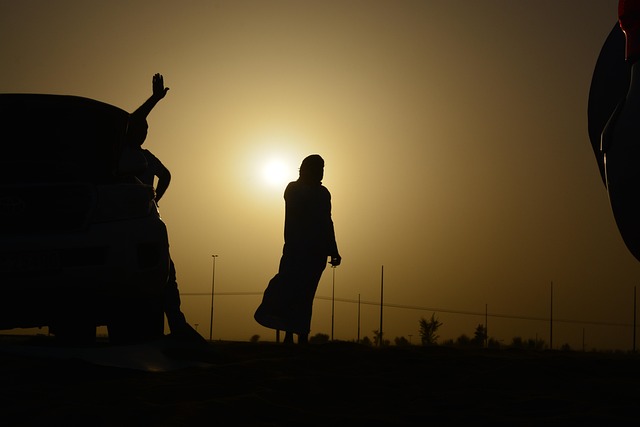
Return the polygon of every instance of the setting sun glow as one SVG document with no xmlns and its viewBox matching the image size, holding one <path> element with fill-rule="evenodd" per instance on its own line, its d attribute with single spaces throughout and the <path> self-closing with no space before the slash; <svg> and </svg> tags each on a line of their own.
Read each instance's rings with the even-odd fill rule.
<svg viewBox="0 0 640 427">
<path fill-rule="evenodd" d="M 291 166 L 287 164 L 284 160 L 277 158 L 272 158 L 265 163 L 262 169 L 262 176 L 266 184 L 273 187 L 284 187 L 287 183 L 293 179 Z"/>
</svg>

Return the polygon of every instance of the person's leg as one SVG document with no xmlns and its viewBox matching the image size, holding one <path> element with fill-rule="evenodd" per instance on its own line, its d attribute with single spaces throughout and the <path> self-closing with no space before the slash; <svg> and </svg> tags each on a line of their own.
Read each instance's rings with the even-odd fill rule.
<svg viewBox="0 0 640 427">
<path fill-rule="evenodd" d="M 326 257 L 315 257 L 304 260 L 304 270 L 301 271 L 299 284 L 302 295 L 297 311 L 298 327 L 296 332 L 298 333 L 298 342 L 304 344 L 308 343 L 308 336 L 311 328 L 311 324 L 313 304 L 318 285 L 326 265 Z"/>
<path fill-rule="evenodd" d="M 206 340 L 194 329 L 187 323 L 186 318 L 180 308 L 181 304 L 174 263 L 170 259 L 170 270 L 168 279 L 165 288 L 165 296 L 164 300 L 165 306 L 165 313 L 169 327 L 171 337 L 184 341 L 194 342 L 200 344 L 206 344 Z"/>
<path fill-rule="evenodd" d="M 286 255 L 281 260 L 279 272 L 283 282 L 282 297 L 286 302 L 283 306 L 282 316 L 288 326 L 281 328 L 286 331 L 284 343 L 289 344 L 293 343 L 293 334 L 298 335 L 298 344 L 307 344 L 310 328 L 313 302 L 319 281 L 326 266 L 327 257 L 294 256 Z"/>
<path fill-rule="evenodd" d="M 181 303 L 179 293 L 174 262 L 170 259 L 170 268 L 168 280 L 165 286 L 164 297 L 164 309 L 168 322 L 169 328 L 172 333 L 184 327 L 187 322 L 185 317 L 180 308 Z"/>
</svg>

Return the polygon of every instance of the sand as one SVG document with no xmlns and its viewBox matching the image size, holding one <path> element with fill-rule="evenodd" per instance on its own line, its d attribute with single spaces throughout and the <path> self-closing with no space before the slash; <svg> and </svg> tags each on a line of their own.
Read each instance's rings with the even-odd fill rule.
<svg viewBox="0 0 640 427">
<path fill-rule="evenodd" d="M 0 340 L 2 426 L 80 425 L 85 426 L 398 426 L 414 425 L 569 426 L 599 425 L 608 426 L 636 424 L 640 415 L 640 359 L 636 355 L 569 352 L 532 352 L 528 351 L 409 347 L 374 348 L 343 342 L 294 346 L 270 343 L 214 342 L 202 349 L 162 342 L 115 348 L 106 344 L 77 348 L 62 348 L 47 340 Z"/>
</svg>

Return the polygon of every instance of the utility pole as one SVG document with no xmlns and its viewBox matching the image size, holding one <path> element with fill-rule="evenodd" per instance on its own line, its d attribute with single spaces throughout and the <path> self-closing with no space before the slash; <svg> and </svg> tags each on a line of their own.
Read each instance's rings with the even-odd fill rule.
<svg viewBox="0 0 640 427">
<path fill-rule="evenodd" d="M 553 281 L 551 281 L 550 296 L 550 340 L 549 347 L 551 351 L 553 348 Z"/>
<path fill-rule="evenodd" d="M 634 305 L 633 312 L 633 345 L 632 350 L 634 354 L 636 351 L 636 333 L 637 305 L 637 301 L 636 286 L 634 286 L 634 302 L 633 307 Z"/>
<path fill-rule="evenodd" d="M 484 339 L 485 343 L 485 347 L 488 347 L 488 304 L 485 304 L 485 335 Z"/>
<path fill-rule="evenodd" d="M 216 259 L 219 255 L 212 255 L 213 263 L 212 279 L 211 298 L 210 324 L 210 329 L 209 340 L 212 341 L 212 330 L 213 325 L 214 303 L 214 299 L 215 277 L 215 271 Z"/>
<path fill-rule="evenodd" d="M 357 317 L 357 343 L 360 343 L 360 294 L 358 294 L 358 298 Z"/>
<path fill-rule="evenodd" d="M 380 308 L 380 320 L 379 333 L 378 346 L 382 348 L 383 330 L 383 309 L 384 287 L 384 267 L 382 264 L 381 273 L 381 287 Z"/>
</svg>

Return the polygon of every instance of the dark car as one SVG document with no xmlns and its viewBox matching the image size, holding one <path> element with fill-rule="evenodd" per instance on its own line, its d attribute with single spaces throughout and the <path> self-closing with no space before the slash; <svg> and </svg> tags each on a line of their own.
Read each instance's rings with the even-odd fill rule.
<svg viewBox="0 0 640 427">
<path fill-rule="evenodd" d="M 168 276 L 169 256 L 167 232 L 154 201 L 153 189 L 140 183 L 134 176 L 145 164 L 138 147 L 126 143 L 130 115 L 120 108 L 94 100 L 75 96 L 28 94 L 0 94 L 0 284 L 0 329 L 46 327 L 59 338 L 70 340 L 90 340 L 95 338 L 96 326 L 107 325 L 111 342 L 129 342 L 157 337 L 163 334 L 162 292 Z"/>
</svg>

